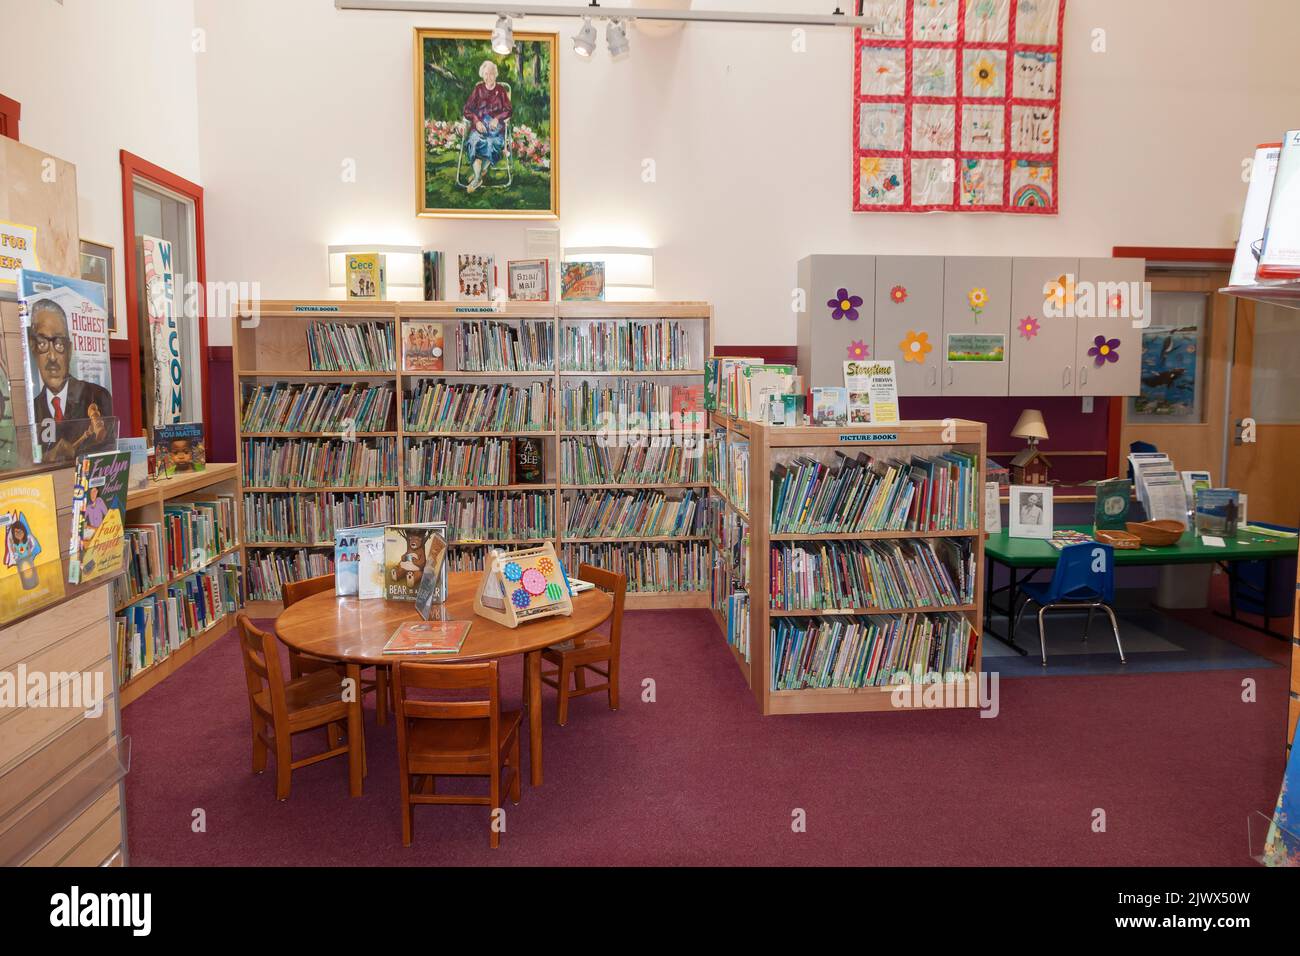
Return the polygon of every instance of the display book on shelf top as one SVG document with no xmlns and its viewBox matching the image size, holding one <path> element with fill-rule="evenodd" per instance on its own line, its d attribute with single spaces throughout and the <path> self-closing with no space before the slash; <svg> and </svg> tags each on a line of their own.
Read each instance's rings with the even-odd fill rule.
<svg viewBox="0 0 1300 956">
<path fill-rule="evenodd" d="M 983 471 L 986 448 L 986 425 L 967 420 L 907 421 L 875 426 L 864 425 L 845 428 L 775 426 L 740 420 L 714 411 L 710 421 L 734 440 L 748 443 L 748 508 L 742 508 L 725 488 L 714 486 L 722 507 L 739 516 L 747 527 L 748 582 L 733 574 L 739 588 L 747 588 L 748 655 L 731 645 L 732 653 L 763 715 L 833 712 L 883 711 L 921 707 L 979 707 L 977 680 L 981 665 L 982 616 L 984 588 Z M 862 451 L 874 459 L 899 460 L 957 450 L 971 457 L 976 486 L 971 489 L 971 518 L 960 527 L 936 530 L 870 531 L 805 533 L 772 531 L 772 468 L 796 455 L 811 456 L 829 464 L 837 451 L 855 456 Z M 911 685 L 902 692 L 898 683 L 861 687 L 834 686 L 775 691 L 772 686 L 772 622 L 784 617 L 822 619 L 859 615 L 957 614 L 969 624 L 970 664 L 962 678 L 946 675 L 944 693 L 923 694 L 924 684 Z M 924 541 L 948 538 L 968 542 L 972 576 L 965 604 L 888 608 L 833 607 L 814 610 L 781 610 L 773 607 L 766 589 L 771 585 L 771 544 L 870 541 Z M 712 611 L 724 635 L 728 634 L 728 615 L 715 603 Z M 933 673 L 924 680 L 937 681 Z"/>
<path fill-rule="evenodd" d="M 637 381 L 661 386 L 704 385 L 704 359 L 712 350 L 712 307 L 704 302 L 354 302 L 335 299 L 242 303 L 232 320 L 235 405 L 240 410 L 237 449 L 245 514 L 250 510 L 249 496 L 371 495 L 364 507 L 389 508 L 382 520 L 390 524 L 431 519 L 420 510 L 434 496 L 449 495 L 464 503 L 495 492 L 542 495 L 550 533 L 497 537 L 489 529 L 453 529 L 452 567 L 478 571 L 490 547 L 521 547 L 551 540 L 567 564 L 574 565 L 604 548 L 622 545 L 643 554 L 707 545 L 707 535 L 649 537 L 570 534 L 564 526 L 561 506 L 588 491 L 661 492 L 672 501 L 689 492 L 705 494 L 708 483 L 658 481 L 587 483 L 565 480 L 560 464 L 564 440 L 594 441 L 601 435 L 617 444 L 647 440 L 645 430 L 569 428 L 561 404 L 565 388 Z M 363 431 L 275 432 L 244 430 L 242 413 L 248 391 L 260 383 L 325 383 L 389 385 L 396 399 L 384 428 Z M 353 439 L 373 446 L 390 440 L 396 448 L 396 465 L 385 480 L 343 483 L 295 481 L 272 485 L 250 484 L 245 454 L 251 440 L 309 440 Z M 443 380 L 449 386 L 546 384 L 552 397 L 549 420 L 513 430 L 479 429 L 417 430 L 408 427 L 408 410 L 421 383 Z M 622 323 L 653 320 L 681 321 L 688 341 L 690 366 L 648 370 L 572 368 L 563 353 L 564 331 L 596 323 Z M 424 443 L 446 440 L 480 446 L 497 439 L 539 438 L 545 461 L 541 482 L 426 484 L 411 480 L 407 464 L 417 460 L 411 450 Z M 458 323 L 540 323 L 551 330 L 551 361 L 533 369 L 490 371 L 460 369 L 454 344 Z M 313 370 L 305 330 L 311 321 L 349 324 L 376 323 L 397 333 L 391 367 L 339 372 Z M 258 535 L 243 535 L 246 573 L 254 577 L 263 558 L 293 560 L 293 578 L 327 572 L 332 541 L 257 540 Z M 417 322 L 442 322 L 443 370 L 404 370 L 400 343 Z M 628 608 L 707 606 L 707 592 L 699 589 L 634 590 L 630 581 Z M 268 593 L 250 588 L 250 606 L 260 613 L 274 613 L 279 602 L 252 600 Z"/>
</svg>

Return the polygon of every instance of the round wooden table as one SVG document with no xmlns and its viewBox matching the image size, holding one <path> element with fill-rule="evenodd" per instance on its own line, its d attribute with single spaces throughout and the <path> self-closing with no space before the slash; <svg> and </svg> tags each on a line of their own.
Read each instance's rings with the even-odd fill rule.
<svg viewBox="0 0 1300 956">
<path fill-rule="evenodd" d="M 523 654 L 525 658 L 525 706 L 529 713 L 531 782 L 534 787 L 542 784 L 541 725 L 541 651 L 548 646 L 585 633 L 610 619 L 613 603 L 609 595 L 595 588 L 573 597 L 573 615 L 554 616 L 508 628 L 473 613 L 473 600 L 483 572 L 455 572 L 448 574 L 448 599 L 435 609 L 435 619 L 473 621 L 461 651 L 454 655 L 384 655 L 383 647 L 401 623 L 421 620 L 414 603 L 336 596 L 333 589 L 313 595 L 284 610 L 275 620 L 275 631 L 281 641 L 296 651 L 345 664 L 348 676 L 358 683 L 361 666 L 388 666 L 403 660 L 437 663 L 477 661 Z M 360 767 L 352 782 L 353 792 L 360 794 Z M 355 718 L 360 727 L 360 698 L 358 694 Z"/>
</svg>

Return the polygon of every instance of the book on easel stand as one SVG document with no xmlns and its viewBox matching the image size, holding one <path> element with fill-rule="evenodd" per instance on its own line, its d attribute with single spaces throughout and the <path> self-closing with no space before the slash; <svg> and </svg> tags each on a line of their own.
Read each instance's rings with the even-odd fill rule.
<svg viewBox="0 0 1300 956">
<path fill-rule="evenodd" d="M 474 613 L 510 628 L 525 622 L 556 615 L 571 616 L 573 609 L 567 576 L 552 544 L 547 541 L 540 546 L 508 552 L 494 551 L 475 596 Z"/>
</svg>

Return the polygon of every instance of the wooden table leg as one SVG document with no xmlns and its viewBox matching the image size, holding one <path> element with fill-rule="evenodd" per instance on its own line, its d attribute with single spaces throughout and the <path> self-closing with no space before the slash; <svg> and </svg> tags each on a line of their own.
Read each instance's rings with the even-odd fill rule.
<svg viewBox="0 0 1300 956">
<path fill-rule="evenodd" d="M 352 797 L 362 797 L 362 782 L 364 771 L 364 734 L 361 703 L 360 669 L 358 665 L 350 663 L 346 665 L 346 676 L 352 683 L 354 698 L 348 707 L 347 730 L 349 745 L 348 757 L 350 792 Z"/>
<path fill-rule="evenodd" d="M 525 666 L 527 677 L 530 742 L 530 761 L 531 785 L 535 787 L 540 786 L 543 781 L 542 751 L 541 686 L 541 651 L 534 651 L 526 655 Z"/>
</svg>

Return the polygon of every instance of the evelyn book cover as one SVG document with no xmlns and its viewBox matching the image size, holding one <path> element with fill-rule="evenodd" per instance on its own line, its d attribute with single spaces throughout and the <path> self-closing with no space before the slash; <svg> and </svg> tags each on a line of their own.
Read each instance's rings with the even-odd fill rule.
<svg viewBox="0 0 1300 956">
<path fill-rule="evenodd" d="M 73 486 L 73 504 L 69 552 L 68 583 L 83 583 L 121 573 L 124 568 L 124 523 L 131 454 L 125 450 L 78 457 Z"/>
<path fill-rule="evenodd" d="M 61 599 L 65 593 L 58 537 L 53 473 L 0 482 L 0 553 L 0 623 L 8 622 Z"/>
<path fill-rule="evenodd" d="M 105 287 L 97 283 L 41 272 L 22 270 L 18 279 L 27 388 L 27 398 L 34 463 L 72 461 L 78 454 L 114 449 L 117 436 L 113 415 Z"/>
</svg>

